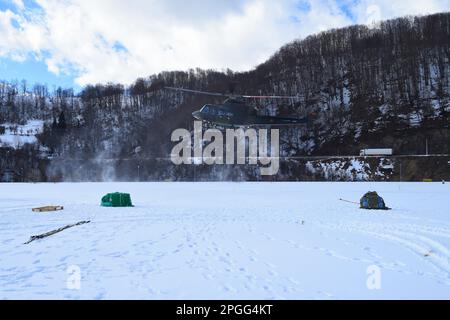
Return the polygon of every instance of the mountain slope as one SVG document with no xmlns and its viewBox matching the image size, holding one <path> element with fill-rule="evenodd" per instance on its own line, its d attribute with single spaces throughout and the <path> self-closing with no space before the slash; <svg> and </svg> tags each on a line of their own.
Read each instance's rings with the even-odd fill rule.
<svg viewBox="0 0 450 320">
<path fill-rule="evenodd" d="M 225 166 L 175 166 L 162 159 L 168 157 L 173 144 L 170 140 L 170 133 L 177 128 L 192 129 L 193 120 L 190 114 L 205 103 L 221 102 L 215 98 L 172 92 L 162 89 L 167 86 L 226 92 L 233 86 L 236 93 L 257 94 L 283 94 L 300 96 L 296 101 L 262 101 L 261 112 L 282 115 L 303 116 L 313 111 L 318 115 L 307 126 L 281 129 L 281 155 L 287 156 L 334 155 L 356 155 L 362 147 L 392 147 L 396 154 L 424 154 L 427 141 L 432 154 L 450 154 L 450 110 L 449 93 L 450 71 L 450 13 L 444 13 L 422 17 L 407 17 L 387 21 L 371 26 L 356 26 L 328 31 L 285 45 L 266 62 L 247 72 L 235 73 L 231 71 L 195 70 L 184 72 L 163 72 L 145 79 L 139 79 L 130 87 L 114 84 L 88 86 L 76 97 L 71 90 L 58 89 L 52 95 L 42 85 L 27 91 L 22 84 L 3 84 L 0 88 L 0 123 L 12 122 L 23 123 L 31 119 L 41 119 L 47 123 L 42 134 L 38 136 L 41 144 L 48 149 L 51 159 L 28 147 L 35 158 L 33 179 L 69 180 L 202 179 L 260 180 L 259 172 L 252 166 L 229 167 Z M 302 161 L 289 161 L 282 164 L 277 180 L 322 179 L 326 177 L 311 176 Z M 413 164 L 408 164 L 407 179 L 421 179 L 421 167 L 433 168 L 437 162 L 427 162 L 418 166 L 415 159 Z M 17 168 L 23 156 L 19 151 L 9 151 L 9 166 Z M 395 170 L 382 179 L 393 179 L 399 175 L 399 166 L 395 163 Z M 442 160 L 435 178 L 446 178 Z M 25 166 L 21 175 L 26 180 L 29 175 Z M 378 179 L 369 175 L 368 179 Z"/>
</svg>

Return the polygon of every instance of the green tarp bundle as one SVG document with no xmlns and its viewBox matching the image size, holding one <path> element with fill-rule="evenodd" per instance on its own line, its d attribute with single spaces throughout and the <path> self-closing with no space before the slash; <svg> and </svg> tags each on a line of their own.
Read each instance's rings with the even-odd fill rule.
<svg viewBox="0 0 450 320">
<path fill-rule="evenodd" d="M 131 207 L 133 206 L 131 200 L 130 194 L 126 193 L 114 192 L 116 193 L 109 193 L 101 198 L 101 206 L 110 207 Z"/>
</svg>

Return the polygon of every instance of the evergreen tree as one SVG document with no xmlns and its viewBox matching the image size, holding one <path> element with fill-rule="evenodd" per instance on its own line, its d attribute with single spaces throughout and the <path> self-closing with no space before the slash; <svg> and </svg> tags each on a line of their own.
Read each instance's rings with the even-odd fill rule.
<svg viewBox="0 0 450 320">
<path fill-rule="evenodd" d="M 58 121 L 58 127 L 59 129 L 63 129 L 63 130 L 67 128 L 65 116 L 63 111 L 62 111 L 59 116 Z"/>
</svg>

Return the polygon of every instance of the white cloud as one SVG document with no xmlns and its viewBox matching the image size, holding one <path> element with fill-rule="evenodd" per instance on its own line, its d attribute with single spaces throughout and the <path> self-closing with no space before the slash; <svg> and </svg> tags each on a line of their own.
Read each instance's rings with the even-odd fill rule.
<svg viewBox="0 0 450 320">
<path fill-rule="evenodd" d="M 22 0 L 12 0 L 13 4 L 18 8 L 20 9 L 24 9 L 25 5 L 24 7 L 24 4 Z"/>
<path fill-rule="evenodd" d="M 199 0 L 193 1 L 169 0 L 35 0 L 40 6 L 39 10 L 26 8 L 21 0 L 14 0 L 19 13 L 0 11 L 0 56 L 24 60 L 30 53 L 45 61 L 50 71 L 56 73 L 76 73 L 76 82 L 80 84 L 111 81 L 129 83 L 141 76 L 146 76 L 164 70 L 184 70 L 197 67 L 204 68 L 243 70 L 251 68 L 264 61 L 282 45 L 296 38 L 303 37 L 315 32 L 357 23 L 369 23 L 376 20 L 411 14 L 423 14 L 449 10 L 450 0 L 407 1 L 403 0 L 359 0 L 350 9 L 353 19 L 342 10 L 341 5 L 354 0 L 282 0 L 278 1 L 266 0 Z"/>
<path fill-rule="evenodd" d="M 366 10 L 366 23 L 370 23 L 368 24 L 381 20 L 381 10 L 379 6 L 375 4 L 372 4 L 368 6 Z"/>
<path fill-rule="evenodd" d="M 368 24 L 376 21 L 408 15 L 424 15 L 439 12 L 450 11 L 450 0 L 360 0 L 353 8 L 352 10 L 356 17 L 356 21 L 359 23 L 366 23 Z"/>
</svg>

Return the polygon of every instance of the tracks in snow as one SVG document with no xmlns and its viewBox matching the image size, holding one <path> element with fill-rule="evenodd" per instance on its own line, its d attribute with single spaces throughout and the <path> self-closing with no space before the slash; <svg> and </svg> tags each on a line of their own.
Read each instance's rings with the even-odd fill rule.
<svg viewBox="0 0 450 320">
<path fill-rule="evenodd" d="M 413 224 L 396 223 L 354 222 L 343 222 L 335 224 L 321 222 L 321 226 L 327 228 L 341 230 L 354 233 L 359 233 L 370 236 L 393 243 L 406 249 L 432 265 L 441 272 L 439 280 L 450 286 L 450 250 L 442 241 L 442 239 L 450 239 L 450 229 L 442 227 L 436 227 Z"/>
</svg>

